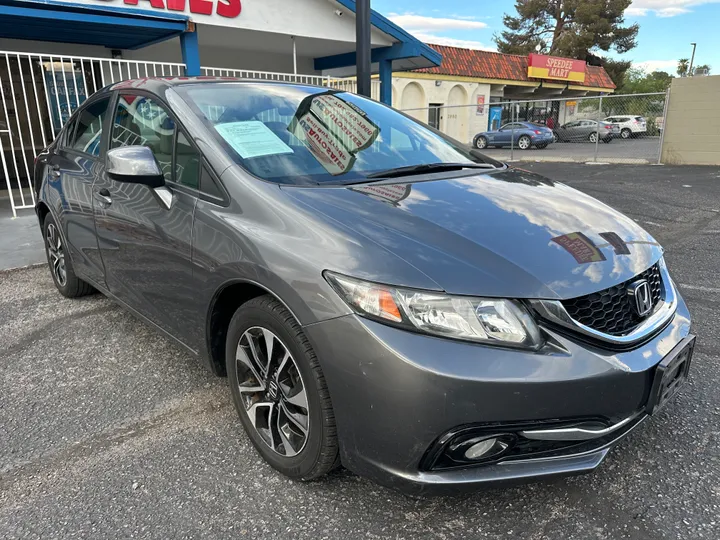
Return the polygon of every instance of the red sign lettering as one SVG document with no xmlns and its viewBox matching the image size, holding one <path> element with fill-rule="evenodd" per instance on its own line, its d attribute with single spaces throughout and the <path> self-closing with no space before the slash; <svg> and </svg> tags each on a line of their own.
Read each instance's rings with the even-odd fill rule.
<svg viewBox="0 0 720 540">
<path fill-rule="evenodd" d="M 213 15 L 213 11 L 218 15 L 227 18 L 234 18 L 239 16 L 242 10 L 241 0 L 141 0 L 145 3 L 148 3 L 150 8 L 157 9 L 165 9 L 173 11 L 184 12 L 189 5 L 190 14 Z M 139 0 L 121 0 L 127 5 L 139 6 Z M 108 2 L 113 2 L 116 0 L 104 0 Z"/>
</svg>

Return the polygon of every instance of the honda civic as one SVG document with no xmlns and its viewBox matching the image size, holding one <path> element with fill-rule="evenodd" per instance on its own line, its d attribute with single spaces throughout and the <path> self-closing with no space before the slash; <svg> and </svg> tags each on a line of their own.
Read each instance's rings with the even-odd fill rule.
<svg viewBox="0 0 720 540">
<path fill-rule="evenodd" d="M 53 281 L 61 294 L 72 299 L 98 290 L 190 352 L 214 373 L 228 378 L 230 394 L 248 438 L 267 463 L 293 480 L 317 479 L 340 465 L 385 485 L 416 494 L 472 489 L 491 483 L 593 471 L 603 460 L 611 447 L 671 400 L 688 376 L 694 344 L 690 314 L 669 273 L 659 243 L 631 219 L 579 191 L 530 172 L 499 163 L 380 103 L 350 93 L 306 85 L 202 78 L 150 79 L 119 82 L 91 96 L 71 117 L 53 143 L 39 155 L 34 168 L 38 215 Z"/>
</svg>

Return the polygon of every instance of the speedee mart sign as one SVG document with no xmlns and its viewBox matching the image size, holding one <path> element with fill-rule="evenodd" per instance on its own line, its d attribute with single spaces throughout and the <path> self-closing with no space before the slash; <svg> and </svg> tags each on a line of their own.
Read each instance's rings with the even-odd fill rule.
<svg viewBox="0 0 720 540">
<path fill-rule="evenodd" d="M 528 77 L 562 80 L 576 82 L 585 82 L 586 61 L 535 54 L 533 53 L 529 55 L 528 64 Z"/>
<path fill-rule="evenodd" d="M 136 6 L 143 9 L 151 9 L 167 11 L 210 16 L 215 15 L 231 19 L 239 16 L 242 10 L 241 0 L 102 0 L 103 3 L 117 5 Z"/>
</svg>

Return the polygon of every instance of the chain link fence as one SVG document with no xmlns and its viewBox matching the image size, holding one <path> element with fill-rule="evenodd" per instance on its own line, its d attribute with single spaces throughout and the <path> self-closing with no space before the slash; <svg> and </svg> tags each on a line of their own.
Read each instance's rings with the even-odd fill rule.
<svg viewBox="0 0 720 540">
<path fill-rule="evenodd" d="M 402 110 L 463 143 L 471 144 L 488 155 L 504 161 L 546 161 L 647 164 L 660 162 L 663 129 L 668 95 L 664 93 L 541 99 L 523 99 L 491 98 L 489 103 L 467 105 L 437 106 Z"/>
</svg>

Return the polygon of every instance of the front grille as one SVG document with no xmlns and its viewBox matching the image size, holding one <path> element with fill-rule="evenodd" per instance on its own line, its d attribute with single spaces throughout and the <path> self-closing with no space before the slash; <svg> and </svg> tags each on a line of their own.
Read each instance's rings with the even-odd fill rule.
<svg viewBox="0 0 720 540">
<path fill-rule="evenodd" d="M 637 315 L 627 290 L 630 284 L 642 279 L 647 280 L 651 289 L 653 305 L 653 311 L 661 300 L 662 294 L 662 280 L 659 265 L 656 264 L 644 272 L 625 282 L 601 291 L 577 298 L 561 301 L 570 316 L 576 321 L 597 331 L 616 336 L 622 336 L 628 334 L 650 315 L 642 317 Z"/>
</svg>

